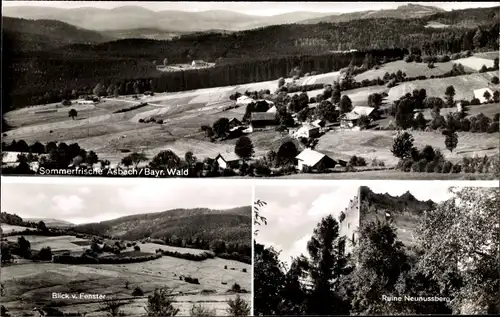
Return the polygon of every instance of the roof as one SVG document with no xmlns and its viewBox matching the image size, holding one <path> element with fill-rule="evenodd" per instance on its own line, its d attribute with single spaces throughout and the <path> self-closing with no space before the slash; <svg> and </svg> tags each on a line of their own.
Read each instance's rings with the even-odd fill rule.
<svg viewBox="0 0 500 317">
<path fill-rule="evenodd" d="M 277 111 L 277 110 L 276 106 L 272 106 L 271 108 L 266 111 L 269 113 L 276 113 Z"/>
<path fill-rule="evenodd" d="M 351 111 L 359 115 L 367 115 L 367 116 L 371 114 L 375 109 L 376 108 L 361 106 L 357 106 Z"/>
<path fill-rule="evenodd" d="M 310 149 L 306 148 L 306 149 L 302 151 L 299 155 L 296 156 L 296 159 L 303 161 L 304 164 L 310 166 L 314 166 L 323 159 L 326 155 Z"/>
<path fill-rule="evenodd" d="M 255 101 L 254 99 L 249 97 L 245 95 L 238 97 L 236 101 L 237 104 L 240 103 L 248 104 L 252 102 L 256 102 Z"/>
<path fill-rule="evenodd" d="M 219 153 L 215 159 L 219 158 L 217 157 L 221 157 L 225 160 L 224 161 L 228 162 L 235 161 L 239 161 L 240 159 L 240 157 L 233 152 L 229 152 L 225 153 Z"/>
<path fill-rule="evenodd" d="M 234 121 L 240 123 L 242 122 L 238 119 L 234 117 L 230 119 L 229 122 L 233 122 Z"/>
<path fill-rule="evenodd" d="M 201 60 L 193 60 L 194 63 L 207 63 L 205 61 Z"/>
<path fill-rule="evenodd" d="M 481 103 L 487 102 L 486 97 L 485 99 L 484 94 L 487 90 L 489 92 L 491 97 L 493 97 L 493 91 L 489 88 L 480 88 L 482 89 L 478 89 L 474 90 L 474 97 L 480 100 Z"/>
<path fill-rule="evenodd" d="M 252 112 L 251 115 L 251 121 L 275 121 L 276 119 L 276 113 L 270 112 Z"/>
<path fill-rule="evenodd" d="M 310 103 L 309 105 L 308 103 L 308 108 L 313 109 L 311 108 L 316 108 L 319 104 L 320 103 Z"/>
<path fill-rule="evenodd" d="M 340 119 L 343 120 L 356 120 L 360 118 L 360 115 L 356 113 L 352 112 L 350 112 L 342 115 Z"/>
</svg>

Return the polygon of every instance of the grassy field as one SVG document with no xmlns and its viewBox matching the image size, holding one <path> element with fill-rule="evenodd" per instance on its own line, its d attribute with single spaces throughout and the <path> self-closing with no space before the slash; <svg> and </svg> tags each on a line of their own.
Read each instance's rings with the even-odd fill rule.
<svg viewBox="0 0 500 317">
<path fill-rule="evenodd" d="M 426 89 L 427 96 L 432 96 L 444 98 L 445 96 L 445 91 L 448 86 L 453 85 L 456 93 L 454 97 L 456 100 L 465 99 L 470 100 L 474 97 L 473 90 L 488 87 L 492 89 L 492 90 L 499 89 L 499 85 L 492 85 L 491 80 L 494 76 L 498 76 L 500 72 L 496 71 L 495 72 L 479 73 L 468 75 L 445 78 L 420 80 L 402 83 L 390 89 L 388 93 L 387 101 L 391 102 L 398 99 L 407 93 L 412 93 L 414 89 Z"/>
<path fill-rule="evenodd" d="M 27 229 L 31 229 L 33 228 L 23 227 L 25 226 L 20 226 L 5 224 L 2 223 L 0 226 L 2 230 L 3 233 L 7 233 L 18 232 L 23 231 Z"/>
<path fill-rule="evenodd" d="M 491 118 L 497 113 L 500 113 L 500 103 L 493 103 L 489 104 L 485 104 L 474 106 L 468 106 L 467 117 L 475 116 L 480 113 L 481 113 Z M 441 108 L 440 114 L 445 117 L 449 113 L 453 113 L 457 111 L 455 107 L 453 108 Z M 423 114 L 425 119 L 430 120 L 432 119 L 431 113 L 431 109 L 424 109 Z"/>
<path fill-rule="evenodd" d="M 383 78 L 386 72 L 390 73 L 395 73 L 399 70 L 406 73 L 407 77 L 428 76 L 426 77 L 442 75 L 450 71 L 451 71 L 453 64 L 460 62 L 457 60 L 444 63 L 436 63 L 434 68 L 429 68 L 426 63 L 418 63 L 414 62 L 408 63 L 403 60 L 400 60 L 384 64 L 378 69 L 373 69 L 360 74 L 354 77 L 357 82 L 360 82 L 366 79 L 367 80 L 377 79 L 378 77 Z M 469 68 L 464 64 L 466 71 L 473 71 L 476 69 Z"/>
<path fill-rule="evenodd" d="M 251 290 L 250 265 L 218 258 L 197 262 L 170 257 L 163 257 L 152 261 L 137 263 L 110 265 L 69 265 L 53 263 L 27 263 L 2 267 L 1 281 L 4 285 L 6 292 L 1 303 L 15 316 L 33 316 L 32 308 L 51 304 L 65 312 L 88 312 L 87 316 L 107 316 L 105 312 L 99 311 L 99 304 L 97 300 L 74 299 L 51 299 L 52 292 L 98 294 L 123 298 L 130 298 L 129 303 L 122 307 L 125 316 L 136 316 L 144 314 L 147 296 L 156 288 L 166 286 L 173 290 L 175 297 L 175 306 L 181 310 L 179 315 L 188 315 L 192 304 L 196 302 L 217 311 L 217 315 L 226 315 L 227 300 L 236 296 L 228 291 L 234 283 L 238 283 L 242 289 Z M 62 247 L 77 249 L 77 245 L 70 242 L 66 244 L 62 240 L 77 239 L 73 237 L 52 237 L 26 236 L 32 245 L 43 246 L 48 245 L 55 249 Z M 175 248 L 153 244 L 139 244 L 142 253 L 159 248 L 186 253 L 196 253 L 202 250 Z M 134 298 L 131 294 L 136 285 L 144 291 L 144 296 Z M 181 275 L 199 279 L 200 284 L 190 284 L 181 279 Z M 242 295 L 249 303 L 252 296 L 248 293 Z M 129 283 L 128 289 L 124 286 Z M 246 269 L 248 273 L 242 271 Z"/>
<path fill-rule="evenodd" d="M 73 252 L 81 252 L 90 247 L 90 243 L 88 240 L 82 239 L 72 236 L 58 236 L 52 237 L 33 235 L 23 235 L 29 241 L 31 245 L 31 249 L 37 251 L 45 247 L 50 247 L 53 251 L 57 251 L 66 250 Z M 17 241 L 19 236 L 9 236 L 6 240 L 13 241 Z M 89 242 L 85 244 L 84 242 Z"/>
<path fill-rule="evenodd" d="M 385 165 L 389 167 L 397 164 L 398 160 L 390 151 L 396 131 L 379 131 L 363 130 L 361 131 L 332 131 L 321 137 L 318 144 L 315 149 L 321 152 L 329 155 L 333 158 L 347 159 L 354 155 L 363 157 L 369 162 L 374 158 L 384 161 Z M 417 148 L 422 148 L 426 145 L 430 145 L 435 149 L 440 149 L 448 161 L 455 162 L 460 161 L 463 156 L 486 155 L 493 155 L 498 153 L 498 134 L 473 133 L 461 132 L 458 133 L 458 144 L 456 149 L 451 153 L 444 147 L 445 136 L 437 132 L 432 132 L 412 131 L 415 141 L 414 143 Z"/>
</svg>

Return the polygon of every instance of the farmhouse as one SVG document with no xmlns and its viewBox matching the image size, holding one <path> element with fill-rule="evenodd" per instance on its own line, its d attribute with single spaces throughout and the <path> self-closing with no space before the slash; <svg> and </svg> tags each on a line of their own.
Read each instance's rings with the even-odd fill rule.
<svg viewBox="0 0 500 317">
<path fill-rule="evenodd" d="M 251 120 L 252 129 L 259 128 L 263 128 L 275 125 L 277 125 L 276 113 L 268 112 L 252 112 L 250 122 Z"/>
<path fill-rule="evenodd" d="M 333 159 L 326 155 L 310 149 L 305 148 L 300 154 L 296 156 L 297 162 L 297 168 L 302 171 L 303 171 L 305 167 L 316 169 L 321 167 L 326 168 L 331 168 L 335 167 L 336 163 Z"/>
<path fill-rule="evenodd" d="M 358 120 L 359 120 L 361 116 L 365 115 L 366 116 L 371 120 L 373 119 L 373 114 L 374 108 L 370 107 L 368 107 L 356 106 L 351 112 L 343 114 L 340 118 L 340 126 L 343 128 L 353 128 L 353 127 L 358 125 Z"/>
<path fill-rule="evenodd" d="M 481 103 L 486 103 L 489 101 L 484 97 L 484 93 L 487 91 L 488 91 L 492 99 L 493 95 L 493 91 L 489 88 L 480 88 L 482 89 L 478 89 L 474 90 L 474 98 L 475 98 L 479 99 Z"/>
<path fill-rule="evenodd" d="M 234 152 L 229 152 L 231 153 L 225 153 L 224 156 L 220 153 L 216 156 L 214 160 L 218 163 L 219 167 L 224 168 L 222 169 L 230 168 L 234 168 L 238 167 L 240 159 Z"/>
<path fill-rule="evenodd" d="M 254 99 L 249 97 L 245 95 L 238 97 L 236 101 L 236 105 L 241 106 L 245 106 L 255 101 Z"/>
<path fill-rule="evenodd" d="M 90 100 L 80 99 L 77 101 L 77 104 L 94 104 L 97 103 L 93 100 Z"/>
<path fill-rule="evenodd" d="M 318 137 L 320 132 L 320 128 L 319 127 L 308 124 L 304 124 L 301 128 L 299 128 L 295 134 L 294 133 L 295 137 L 299 137 L 312 138 Z"/>
<path fill-rule="evenodd" d="M 325 125 L 325 121 L 320 119 L 318 119 L 312 122 L 312 124 L 313 126 L 318 127 L 324 127 Z"/>
<path fill-rule="evenodd" d="M 208 66 L 208 63 L 202 60 L 193 60 L 191 64 L 192 67 L 199 67 Z"/>
<path fill-rule="evenodd" d="M 457 112 L 461 112 L 463 111 L 463 107 L 462 102 L 457 102 L 456 104 Z"/>
</svg>

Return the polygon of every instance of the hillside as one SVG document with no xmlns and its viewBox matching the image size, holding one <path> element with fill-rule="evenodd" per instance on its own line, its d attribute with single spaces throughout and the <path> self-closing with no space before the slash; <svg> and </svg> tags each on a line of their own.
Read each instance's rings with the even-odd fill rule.
<svg viewBox="0 0 500 317">
<path fill-rule="evenodd" d="M 379 56 L 394 57 L 402 54 L 389 55 L 387 47 L 403 48 L 417 47 L 429 54 L 455 53 L 464 50 L 489 50 L 498 49 L 498 24 L 482 25 L 480 41 L 473 40 L 478 29 L 444 28 L 427 28 L 427 21 L 420 19 L 396 19 L 383 18 L 350 21 L 333 25 L 325 23 L 310 25 L 295 24 L 274 26 L 233 33 L 187 34 L 169 41 L 160 41 L 141 39 L 126 39 L 93 45 L 75 44 L 61 48 L 32 52 L 16 52 L 6 55 L 12 61 L 5 61 L 9 66 L 3 70 L 13 79 L 5 89 L 12 100 L 4 100 L 3 105 L 9 108 L 22 107 L 26 105 L 61 101 L 58 95 L 61 90 L 86 89 L 93 87 L 99 82 L 106 85 L 141 78 L 145 79 L 162 78 L 157 91 L 179 91 L 277 79 L 282 76 L 287 76 L 293 67 L 300 65 L 305 72 L 317 71 L 327 72 L 347 66 L 353 57 L 333 55 L 331 50 L 357 49 L 359 53 L 354 55 L 356 65 L 360 65 L 364 57 L 364 50 L 379 50 Z M 190 63 L 194 58 L 216 63 L 219 67 L 196 71 L 164 73 L 157 70 L 152 61 L 161 62 L 166 56 L 170 63 Z M 473 21 L 478 20 L 479 12 L 484 16 L 480 23 L 493 23 L 495 12 L 489 9 L 465 10 L 441 13 L 443 19 L 450 15 L 458 15 Z M 22 42 L 14 33 L 8 33 L 4 35 L 4 48 L 7 53 Z"/>
<path fill-rule="evenodd" d="M 52 20 L 31 20 L 16 18 L 2 17 L 2 28 L 4 33 L 11 33 L 16 39 L 13 49 L 22 51 L 31 50 L 43 50 L 55 47 L 79 43 L 82 44 L 95 44 L 105 42 L 114 38 L 92 31 L 86 30 L 60 21 Z"/>
<path fill-rule="evenodd" d="M 362 205 L 364 205 L 372 210 L 385 210 L 396 213 L 410 212 L 418 215 L 422 213 L 423 211 L 432 209 L 435 207 L 435 203 L 431 200 L 425 201 L 421 201 L 416 198 L 408 191 L 400 196 L 393 196 L 387 193 L 382 194 L 374 193 L 369 187 L 363 186 L 360 189 L 360 193 Z"/>
<path fill-rule="evenodd" d="M 70 222 L 62 220 L 50 218 L 23 218 L 25 221 L 38 223 L 39 221 L 43 221 L 47 227 L 65 228 L 69 227 L 74 226 L 74 224 Z"/>
<path fill-rule="evenodd" d="M 360 19 L 389 18 L 407 19 L 412 18 L 417 18 L 426 16 L 441 12 L 446 12 L 442 9 L 437 7 L 412 4 L 400 6 L 396 9 L 384 10 L 372 10 L 334 15 L 330 15 L 323 17 L 301 21 L 300 23 L 309 24 L 322 23 L 320 22 L 332 23 L 345 22 Z"/>
<path fill-rule="evenodd" d="M 83 28 L 96 31 L 109 31 L 141 29 L 142 28 L 173 32 L 194 32 L 214 29 L 233 30 L 242 30 L 276 24 L 294 23 L 305 19 L 323 16 L 324 14 L 312 12 L 295 12 L 268 17 L 262 16 L 249 15 L 231 11 L 215 10 L 196 12 L 174 10 L 154 11 L 138 6 L 124 6 L 112 9 L 104 9 L 85 7 L 71 9 L 47 8 L 31 6 L 23 7 L 3 7 L 3 16 L 18 17 L 32 19 L 53 19 L 65 22 Z"/>
<path fill-rule="evenodd" d="M 135 240 L 148 237 L 155 238 L 169 238 L 176 236 L 182 239 L 190 239 L 196 236 L 202 239 L 212 241 L 218 239 L 239 243 L 250 244 L 251 234 L 251 209 L 249 206 L 223 210 L 216 210 L 203 208 L 189 209 L 178 209 L 155 213 L 142 214 L 123 217 L 108 221 L 81 225 L 74 227 L 78 231 L 107 235 L 129 240 Z"/>
</svg>

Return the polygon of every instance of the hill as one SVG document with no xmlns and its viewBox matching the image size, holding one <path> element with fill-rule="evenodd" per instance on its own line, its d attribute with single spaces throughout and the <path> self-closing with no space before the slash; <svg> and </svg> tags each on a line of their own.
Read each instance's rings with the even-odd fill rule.
<svg viewBox="0 0 500 317">
<path fill-rule="evenodd" d="M 295 12 L 268 17 L 264 16 L 249 15 L 231 11 L 219 10 L 213 10 L 198 12 L 183 11 L 175 10 L 153 11 L 140 6 L 124 6 L 112 9 L 104 9 L 85 7 L 70 9 L 46 8 L 33 6 L 19 7 L 3 7 L 3 16 L 18 17 L 32 19 L 53 19 L 65 22 L 86 29 L 98 31 L 109 31 L 141 29 L 142 28 L 173 32 L 195 32 L 213 29 L 220 29 L 236 31 L 276 24 L 294 23 L 309 18 L 316 18 L 325 14 L 313 12 Z"/>
<path fill-rule="evenodd" d="M 383 10 L 372 10 L 357 12 L 333 15 L 301 21 L 300 23 L 309 24 L 322 23 L 320 22 L 332 23 L 345 22 L 360 19 L 389 18 L 407 19 L 412 18 L 418 18 L 446 11 L 437 7 L 411 4 L 399 6 L 397 9 Z"/>
<path fill-rule="evenodd" d="M 50 218 L 23 218 L 25 221 L 38 223 L 39 221 L 43 221 L 47 227 L 65 228 L 69 227 L 74 226 L 74 224 L 70 222 L 62 220 Z"/>
<path fill-rule="evenodd" d="M 74 44 L 95 44 L 105 42 L 113 39 L 112 37 L 106 36 L 96 32 L 83 29 L 60 21 L 52 20 L 30 20 L 18 18 L 2 17 L 2 28 L 4 33 L 11 33 L 16 39 L 13 49 L 22 51 L 37 50 L 43 50 L 60 46 Z"/>
<path fill-rule="evenodd" d="M 250 244 L 251 238 L 251 228 L 252 224 L 251 217 L 251 208 L 248 206 L 224 210 L 218 210 L 202 208 L 190 209 L 178 209 L 161 212 L 128 216 L 98 223 L 85 224 L 76 226 L 75 230 L 82 232 L 111 236 L 129 240 L 136 240 L 148 237 L 163 239 L 175 236 L 181 239 L 190 239 L 198 237 L 204 240 L 212 241 L 218 239 L 225 241 L 231 241 L 237 243 Z"/>
</svg>

